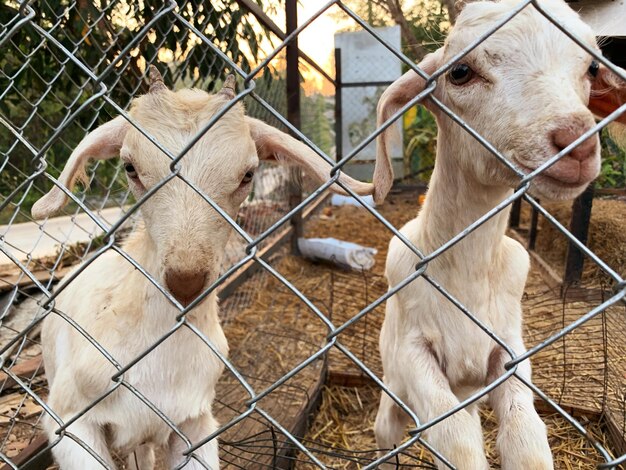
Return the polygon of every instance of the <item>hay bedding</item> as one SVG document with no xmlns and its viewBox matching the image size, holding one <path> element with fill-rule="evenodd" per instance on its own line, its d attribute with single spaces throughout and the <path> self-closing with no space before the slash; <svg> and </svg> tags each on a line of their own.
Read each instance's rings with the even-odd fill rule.
<svg viewBox="0 0 626 470">
<path fill-rule="evenodd" d="M 261 392 L 322 347 L 327 329 L 320 319 L 281 282 L 266 274 L 254 278 L 247 289 L 255 291 L 249 306 L 242 309 L 230 304 L 228 299 L 222 307 L 225 315 L 224 329 L 231 348 L 230 360 L 256 392 Z M 273 435 L 267 431 L 272 427 L 261 415 L 255 413 L 224 433 L 221 439 L 222 460 L 226 468 L 269 468 L 273 465 L 274 455 L 290 447 L 279 431 L 275 430 Z M 288 429 L 292 428 L 308 403 L 311 395 L 321 380 L 323 361 L 315 361 L 262 400 L 257 405 Z M 328 274 L 324 269 L 292 256 L 285 256 L 273 264 L 283 274 L 327 316 L 329 303 Z M 223 424 L 246 410 L 244 403 L 249 397 L 232 373 L 224 373 L 217 388 L 217 400 L 214 409 L 218 421 Z"/>
<path fill-rule="evenodd" d="M 626 311 L 623 305 L 608 310 L 542 351 L 533 358 L 534 382 L 553 399 L 566 406 L 589 411 L 594 415 L 603 410 L 614 416 L 623 415 L 626 371 L 623 317 Z M 374 388 L 347 388 L 332 385 L 325 389 L 322 407 L 306 437 L 351 458 L 346 460 L 326 455 L 327 449 L 317 455 L 326 464 L 334 468 L 358 468 L 374 456 L 372 452 L 357 452 L 375 448 L 372 426 L 380 393 Z M 391 233 L 362 209 L 351 207 L 332 208 L 326 216 L 313 219 L 307 225 L 307 236 L 330 236 L 372 246 L 379 250 L 372 273 L 351 276 L 352 280 L 342 281 L 334 291 L 333 314 L 336 325 L 346 321 L 387 290 L 383 278 L 384 262 Z M 602 302 L 601 298 L 582 301 L 568 298 L 562 300 L 558 291 L 547 286 L 537 267 L 532 266 L 523 300 L 525 340 L 528 348 L 538 344 Z M 548 427 L 557 469 L 594 469 L 600 460 L 594 449 L 560 416 L 553 414 L 542 415 Z M 346 339 L 340 338 L 378 376 L 383 377 L 377 348 L 378 334 L 384 315 L 384 306 L 371 312 L 346 332 Z M 418 193 L 393 195 L 379 211 L 398 229 L 417 214 Z M 336 351 L 329 356 L 329 371 L 338 383 L 349 382 L 345 376 L 364 375 L 342 354 Z M 493 464 L 499 465 L 494 451 L 496 427 L 493 415 L 486 411 L 483 415 L 487 451 Z M 599 425 L 582 415 L 579 419 L 585 427 L 603 443 L 607 440 Z M 411 451 L 412 456 L 401 456 L 401 462 L 415 467 L 427 453 L 418 447 Z M 605 250 L 598 254 L 618 268 L 624 252 Z M 610 239 L 618 243 L 626 237 L 623 231 L 619 233 L 611 232 Z M 613 227 L 617 225 L 609 220 L 605 225 Z M 624 427 L 617 424 L 623 434 Z M 596 204 L 603 211 L 603 204 Z"/>
<path fill-rule="evenodd" d="M 596 198 L 593 202 L 591 219 L 587 246 L 622 277 L 626 276 L 626 200 L 620 199 L 604 199 Z M 535 249 L 561 276 L 564 272 L 568 240 L 552 223 L 540 215 L 538 223 L 537 239 Z M 606 287 L 612 283 L 609 278 L 592 260 L 585 258 L 582 282 L 582 287 Z M 541 205 L 564 226 L 569 227 L 572 211 L 572 202 L 546 202 Z M 528 226 L 531 212 L 530 205 L 523 203 L 520 222 L 522 226 Z"/>
<path fill-rule="evenodd" d="M 283 285 L 268 274 L 256 275 L 222 305 L 224 328 L 231 347 L 230 359 L 258 393 L 319 349 L 325 342 L 326 326 Z M 623 331 L 606 327 L 623 323 L 624 309 L 618 308 L 592 321 L 540 353 L 533 360 L 535 382 L 555 400 L 594 411 L 612 407 L 623 410 L 624 390 Z M 353 273 L 289 256 L 280 256 L 271 263 L 338 326 L 383 294 L 387 287 L 382 276 L 387 247 L 392 234 L 363 209 L 348 206 L 328 209 L 307 223 L 306 236 L 332 236 L 377 248 L 376 265 L 370 273 Z M 324 388 L 321 409 L 311 420 L 304 442 L 327 466 L 335 468 L 357 468 L 374 458 L 375 443 L 372 428 L 380 392 L 372 385 L 358 388 L 331 385 Z M 221 455 L 224 468 L 272 468 L 278 454 L 287 447 L 284 437 L 257 412 L 225 432 L 221 439 Z M 593 303 L 573 301 L 564 303 L 543 281 L 537 270 L 533 268 L 524 297 L 526 343 L 531 346 L 546 338 L 591 308 Z M 320 379 L 323 368 L 322 361 L 315 361 L 260 402 L 258 406 L 289 428 L 303 411 Z M 555 415 L 544 415 L 558 469 L 592 469 L 599 460 L 596 452 L 562 419 Z M 382 376 L 377 341 L 385 307 L 378 307 L 338 338 L 377 375 Z M 248 396 L 232 375 L 226 371 L 218 385 L 215 412 L 220 422 L 225 423 L 247 409 L 244 403 Z M 20 447 L 38 425 L 39 413 L 21 419 L 21 408 L 12 410 L 0 427 L 4 441 L 1 451 L 8 452 L 15 441 Z M 416 215 L 418 193 L 405 193 L 392 196 L 380 211 L 394 226 L 399 227 Z M 340 352 L 332 350 L 328 359 L 330 375 L 362 378 L 363 374 Z M 408 466 L 429 468 L 427 452 L 417 446 L 399 460 Z M 485 413 L 486 447 L 496 467 L 498 457 L 493 453 L 495 432 L 492 415 Z M 596 422 L 582 422 L 602 442 L 606 439 Z M 296 468 L 312 468 L 305 455 L 296 454 Z M 46 384 L 42 381 L 33 383 L 43 394 Z"/>
<path fill-rule="evenodd" d="M 327 466 L 338 469 L 358 469 L 373 461 L 376 457 L 376 444 L 373 429 L 380 393 L 375 386 L 367 386 L 359 388 L 350 387 L 331 386 L 325 388 L 322 405 L 306 437 L 311 441 L 310 448 L 318 447 L 322 451 L 316 454 Z M 595 469 L 598 461 L 596 453 L 586 440 L 558 415 L 552 414 L 543 414 L 542 418 L 549 428 L 549 441 L 555 461 L 555 470 L 583 469 Z M 491 411 L 486 410 L 481 415 L 485 436 L 485 449 L 492 468 L 499 468 L 500 462 L 495 447 L 497 428 L 495 417 Z M 420 446 L 414 446 L 399 456 L 399 468 L 422 468 L 435 469 L 431 455 Z M 582 423 L 590 434 L 603 443 L 608 445 L 605 437 L 597 423 L 587 421 L 583 418 Z M 296 466 L 301 469 L 309 469 L 318 468 L 310 464 L 304 463 Z"/>
</svg>

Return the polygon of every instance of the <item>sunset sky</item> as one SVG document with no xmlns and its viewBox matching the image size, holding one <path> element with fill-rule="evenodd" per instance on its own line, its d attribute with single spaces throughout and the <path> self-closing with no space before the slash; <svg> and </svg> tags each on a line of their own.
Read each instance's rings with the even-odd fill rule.
<svg viewBox="0 0 626 470">
<path fill-rule="evenodd" d="M 299 48 L 325 70 L 330 76 L 334 78 L 334 34 L 338 31 L 353 29 L 356 25 L 354 21 L 342 12 L 337 6 L 333 5 L 298 35 Z M 325 93 L 334 94 L 334 88 L 320 73 L 309 67 L 301 67 L 301 72 L 306 80 L 303 84 L 306 93 L 310 93 L 322 90 Z M 195 34 L 190 33 L 187 42 L 180 44 L 176 51 L 165 48 L 159 49 L 159 61 L 166 63 L 183 59 L 193 45 L 202 42 Z M 325 0 L 306 0 L 298 3 L 298 24 L 304 23 L 327 4 Z M 285 27 L 285 15 L 284 8 L 279 6 L 275 12 L 267 12 L 268 16 L 284 31 Z M 124 25 L 132 29 L 139 27 L 135 19 L 127 17 L 125 10 L 117 15 L 115 19 L 120 25 Z M 261 49 L 268 55 L 280 42 L 274 35 L 275 41 L 273 45 L 267 37 L 261 42 Z M 284 68 L 284 53 L 271 63 L 279 69 Z M 243 51 L 249 51 L 247 44 L 240 41 L 239 46 Z M 148 36 L 151 42 L 155 42 L 157 38 L 156 33 L 152 32 Z M 138 55 L 142 52 L 138 48 L 131 50 L 131 55 Z M 140 66 L 145 66 L 145 61 L 140 57 Z"/>
<path fill-rule="evenodd" d="M 356 24 L 347 17 L 338 21 L 335 14 L 340 11 L 338 7 L 333 6 L 302 31 L 298 38 L 300 49 L 320 65 L 329 75 L 334 77 L 334 32 L 339 31 Z M 298 24 L 302 24 L 312 16 L 325 5 L 325 1 L 308 0 L 298 4 Z M 304 84 L 307 91 L 314 89 L 328 89 L 329 85 L 317 71 L 303 74 L 308 83 Z M 285 29 L 285 18 L 284 11 L 280 10 L 274 15 L 270 15 L 273 21 L 281 28 Z M 270 50 L 269 44 L 266 50 Z"/>
</svg>

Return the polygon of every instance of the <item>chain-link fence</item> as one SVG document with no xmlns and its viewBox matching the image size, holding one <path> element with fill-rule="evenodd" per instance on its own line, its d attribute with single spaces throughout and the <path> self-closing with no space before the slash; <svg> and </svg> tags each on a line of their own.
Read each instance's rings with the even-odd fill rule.
<svg viewBox="0 0 626 470">
<path fill-rule="evenodd" d="M 427 75 L 342 2 L 332 1 L 288 34 L 278 32 L 255 3 L 245 2 L 189 2 L 8 2 L 0 7 L 0 71 L 2 266 L 1 332 L 2 374 L 0 457 L 7 468 L 44 468 L 50 464 L 50 450 L 91 459 L 93 467 L 149 468 L 154 457 L 142 444 L 158 442 L 171 450 L 172 456 L 157 454 L 156 467 L 216 467 L 214 444 L 219 440 L 219 463 L 226 468 L 375 468 L 385 460 L 398 467 L 433 468 L 433 461 L 454 469 L 444 452 L 429 443 L 428 430 L 482 400 L 489 393 L 516 379 L 535 394 L 540 409 L 549 411 L 587 444 L 583 460 L 591 467 L 616 468 L 626 460 L 625 284 L 622 273 L 581 243 L 528 190 L 534 181 L 581 142 L 624 113 L 624 105 L 527 174 L 512 166 L 496 142 L 491 142 L 433 94 L 437 83 L 460 61 L 524 11 L 534 9 L 559 28 L 558 40 L 579 44 L 581 53 L 613 71 L 620 81 L 626 76 L 533 0 L 521 1 L 469 42 L 460 53 Z M 343 168 L 407 110 L 426 99 L 492 154 L 492 164 L 510 168 L 519 178 L 517 189 L 426 255 L 397 229 L 418 211 L 414 201 L 394 216 L 388 206 L 370 207 L 341 176 Z M 525 199 L 558 235 L 583 252 L 601 276 L 571 297 L 556 295 L 553 287 L 532 270 L 524 299 L 526 352 L 515 354 L 499 332 L 426 268 L 453 249 L 462 250 L 469 237 L 508 211 L 514 200 Z M 333 162 L 332 103 L 325 95 L 303 101 L 301 132 L 286 119 L 291 111 L 286 46 L 317 18 L 331 10 L 339 11 L 427 81 L 423 91 L 412 97 L 375 132 L 362 134 L 351 150 Z M 384 382 L 377 344 L 384 301 L 417 282 L 428 282 L 444 304 L 511 355 L 499 373 L 442 414 L 420 421 L 410 404 Z M 210 194 L 179 167 L 194 159 L 198 147 L 216 145 L 211 139 L 242 103 L 247 114 L 296 135 L 313 149 L 309 158 L 327 162 L 330 177 L 320 186 L 304 177 L 305 193 L 294 189 L 293 173 L 283 166 L 263 163 L 239 208 L 219 193 Z M 340 186 L 363 206 L 346 238 L 367 244 L 368 239 L 398 237 L 418 262 L 414 272 L 387 291 L 382 273 L 352 275 L 309 264 L 279 246 L 292 234 L 291 221 L 318 208 L 329 188 Z M 140 216 L 172 186 L 212 215 L 212 229 L 233 232 L 219 256 L 197 251 L 182 235 L 174 244 L 199 255 L 189 264 L 222 260 L 212 279 L 198 291 L 189 275 L 168 281 L 166 269 L 131 254 L 137 236 L 181 210 Z M 170 158 L 143 192 L 132 186 L 137 163 L 122 153 L 123 160 L 100 161 L 88 170 L 84 188 L 72 194 L 60 174 L 70 155 L 87 133 L 121 114 L 121 125 L 135 130 L 150 155 Z M 154 139 L 155 123 L 128 112 L 133 98 L 149 92 L 147 78 L 151 64 L 161 71 L 163 84 L 176 89 L 199 87 L 224 99 L 181 143 Z M 376 408 L 381 393 L 409 418 L 410 427 L 393 449 L 378 449 L 374 440 L 354 442 L 344 434 L 341 446 L 329 443 L 324 434 L 343 424 L 320 419 L 333 395 L 322 392 L 325 383 L 353 383 L 354 372 L 371 387 L 344 422 L 361 433 L 371 401 Z M 125 306 L 129 311 L 160 301 L 174 312 L 153 331 L 133 331 L 123 314 L 106 327 L 136 345 L 109 345 L 110 335 L 78 311 L 119 305 L 109 295 L 137 297 Z M 52 397 L 43 371 L 41 337 L 57 344 L 57 361 L 80 336 L 68 383 L 78 383 L 89 402 L 75 404 L 76 396 Z M 98 264 L 115 255 L 148 292 L 122 292 L 125 281 L 111 283 L 109 271 L 95 276 L 111 289 L 75 292 Z M 71 199 L 62 217 L 32 220 L 32 205 L 55 186 Z M 223 298 L 220 315 L 230 349 L 228 355 L 217 326 L 208 329 L 194 311 L 214 302 L 217 291 Z M 185 412 L 205 414 L 213 396 L 213 416 L 200 427 L 190 425 Z M 109 456 L 99 438 L 105 437 L 134 445 Z M 533 360 L 535 384 L 517 369 L 529 358 Z M 98 424 L 96 438 L 80 426 L 92 420 Z M 237 75 L 240 91 L 229 90 L 228 73 Z M 81 382 L 81 373 L 104 380 L 100 385 Z M 218 167 L 209 168 L 227 184 L 229 173 Z M 335 86 L 334 80 L 316 66 L 307 67 Z M 194 405 L 196 387 L 210 388 L 199 395 L 206 402 Z M 161 382 L 132 374 L 151 370 Z M 55 439 L 41 437 L 44 421 Z M 158 391 L 139 389 L 145 383 L 157 384 Z M 260 155 L 273 143 L 256 143 Z M 323 215 L 315 227 L 323 233 L 326 229 Z M 120 412 L 133 422 L 120 427 Z M 201 352 L 202 358 L 184 356 L 187 351 Z M 47 358 L 47 379 L 51 381 L 51 359 Z M 240 135 L 228 135 L 223 141 L 239 141 Z M 288 151 L 279 145 L 277 161 Z M 72 305 L 76 311 L 64 311 L 58 305 Z M 167 127 L 167 115 L 155 119 Z M 349 222 L 339 218 L 333 230 Z M 181 368 L 162 370 L 172 362 Z M 129 399 L 114 406 L 119 395 Z M 242 166 L 240 179 L 250 177 Z"/>
</svg>

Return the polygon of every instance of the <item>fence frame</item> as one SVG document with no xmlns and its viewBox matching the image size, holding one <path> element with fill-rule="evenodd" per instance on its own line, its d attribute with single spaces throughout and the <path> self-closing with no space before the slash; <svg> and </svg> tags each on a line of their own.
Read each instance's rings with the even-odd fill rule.
<svg viewBox="0 0 626 470">
<path fill-rule="evenodd" d="M 389 453 L 386 458 L 396 455 L 405 448 L 417 442 L 423 445 L 444 462 L 445 458 L 435 449 L 431 448 L 421 437 L 421 432 L 480 398 L 510 377 L 515 376 L 524 383 L 548 405 L 555 410 L 583 435 L 586 435 L 585 429 L 575 418 L 539 389 L 515 373 L 517 364 L 533 355 L 579 326 L 587 320 L 600 313 L 613 304 L 622 301 L 626 296 L 626 285 L 623 279 L 587 248 L 576 236 L 565 229 L 551 216 L 544 210 L 536 199 L 526 194 L 530 180 L 569 151 L 570 147 L 562 151 L 531 174 L 523 176 L 520 186 L 511 196 L 468 227 L 466 231 L 445 243 L 433 254 L 425 256 L 407 240 L 399 235 L 396 229 L 381 215 L 364 203 L 363 199 L 348 188 L 338 179 L 343 167 L 366 145 L 401 116 L 403 112 L 422 98 L 434 90 L 434 80 L 451 66 L 451 62 L 435 74 L 426 78 L 430 84 L 423 93 L 415 97 L 412 101 L 399 111 L 349 155 L 340 155 L 334 163 L 331 178 L 309 196 L 300 201 L 294 203 L 287 214 L 255 240 L 249 239 L 250 254 L 241 262 L 240 268 L 249 262 L 265 270 L 277 278 L 301 300 L 306 303 L 317 316 L 328 325 L 329 331 L 326 345 L 271 386 L 259 393 L 253 391 L 250 387 L 246 387 L 250 393 L 249 412 L 256 411 L 281 430 L 294 446 L 308 456 L 314 464 L 321 465 L 319 461 L 287 430 L 283 428 L 261 409 L 254 410 L 257 402 L 288 380 L 314 360 L 324 356 L 325 352 L 333 346 L 344 353 L 361 369 L 415 421 L 417 427 L 411 432 L 412 437 L 406 443 Z M 592 310 L 585 316 L 521 355 L 515 356 L 509 349 L 506 344 L 501 341 L 455 298 L 426 273 L 426 268 L 429 261 L 439 254 L 453 246 L 496 214 L 503 210 L 516 200 L 521 200 L 522 197 L 528 201 L 536 211 L 551 221 L 568 237 L 573 248 L 591 257 L 602 268 L 610 274 L 617 282 L 616 291 L 611 298 Z M 379 378 L 361 361 L 339 342 L 338 335 L 417 277 L 422 277 L 446 297 L 487 334 L 510 353 L 512 359 L 507 365 L 507 372 L 492 383 L 461 403 L 456 407 L 438 418 L 433 422 L 421 423 L 406 405 L 388 390 Z M 279 227 L 291 220 L 304 209 L 309 208 L 314 201 L 320 201 L 324 192 L 330 185 L 335 183 L 340 185 L 380 222 L 399 237 L 421 259 L 414 274 L 408 277 L 401 285 L 397 286 L 362 310 L 349 321 L 339 326 L 334 325 L 290 282 L 269 265 L 257 249 L 260 242 L 264 240 Z M 288 0 L 287 5 L 292 13 L 288 17 L 288 28 L 281 45 L 250 73 L 246 74 L 236 69 L 244 78 L 245 88 L 234 100 L 209 122 L 203 132 L 207 131 L 226 111 L 242 98 L 249 95 L 263 104 L 263 99 L 255 95 L 251 82 L 256 73 L 268 64 L 271 59 L 283 48 L 288 48 L 288 56 L 295 57 L 297 66 L 298 55 L 296 39 L 299 33 L 330 6 L 337 5 L 349 16 L 380 41 L 384 43 L 367 24 L 346 6 L 335 0 L 330 2 L 315 15 L 299 27 L 294 22 L 295 0 Z M 465 54 L 509 20 L 525 7 L 532 4 L 536 8 L 573 40 L 585 49 L 584 44 L 565 29 L 533 0 L 524 0 L 521 5 L 499 24 L 492 28 L 476 40 L 472 47 L 467 50 Z M 606 462 L 599 468 L 612 468 L 626 460 L 626 455 L 613 459 L 601 444 L 592 440 L 591 443 Z M 248 410 L 244 414 L 230 422 L 225 424 L 201 443 L 197 443 L 185 453 L 191 455 L 195 449 L 237 422 L 248 414 Z M 585 139 L 607 123 L 614 119 L 626 109 L 626 104 L 576 141 L 572 146 Z M 27 22 L 33 10 L 27 3 L 21 3 L 20 12 L 24 18 L 11 28 L 7 37 L 15 32 L 17 27 Z M 186 313 L 214 289 L 224 284 L 224 278 L 202 294 L 201 298 L 182 310 L 179 318 L 184 324 Z M 115 232 L 128 215 L 112 227 L 108 228 L 105 249 L 114 248 L 113 244 Z M 467 129 L 472 130 L 468 125 L 431 95 L 432 100 L 452 118 Z M 403 54 L 388 46 L 391 51 L 420 75 L 425 75 Z M 279 121 L 298 136 L 298 125 L 289 119 L 275 115 Z M 173 166 L 198 139 L 194 139 L 180 155 L 170 155 Z M 95 76 L 87 70 L 84 70 L 96 84 L 103 86 L 102 79 L 110 67 L 101 76 Z M 167 9 L 162 10 L 160 14 L 172 12 L 178 20 L 185 20 L 173 10 L 176 4 L 172 1 Z M 52 294 L 39 283 L 34 282 L 49 298 L 49 303 L 53 302 L 58 292 Z M 3 370 L 26 390 L 28 390 L 3 363 Z M 214 207 L 230 224 L 237 225 L 218 207 Z M 233 373 L 237 372 L 226 358 L 219 358 Z M 587 51 L 610 68 L 611 64 L 603 60 L 592 51 Z M 481 136 L 476 133 L 475 137 L 486 146 L 490 145 Z M 290 109 L 294 113 L 292 117 L 297 121 L 295 100 Z M 351 84 L 343 84 L 339 78 L 335 82 L 340 88 Z M 16 261 L 16 263 L 26 274 L 29 270 Z M 371 468 L 380 463 L 380 459 L 365 467 Z M 291 74 L 290 88 L 292 91 L 295 80 Z M 328 158 L 314 146 L 312 146 L 323 158 Z M 104 94 L 104 88 L 94 96 L 99 97 Z M 180 176 L 172 172 L 168 179 Z M 238 377 L 243 386 L 247 385 L 243 378 Z M 119 371 L 118 375 L 133 364 L 132 363 Z M 499 152 L 492 151 L 495 157 L 500 158 Z M 140 205 L 147 198 L 142 198 L 136 206 Z M 226 274 L 225 278 L 230 277 L 234 271 Z M 220 50 L 214 47 L 215 53 L 220 54 Z M 43 457 L 44 450 L 37 451 Z M 310 141 L 305 138 L 305 142 L 311 146 Z M 122 50 L 127 51 L 132 43 Z M 147 28 L 152 23 L 148 23 L 143 29 Z M 43 150 L 36 156 L 41 157 Z M 297 227 L 292 231 L 297 234 Z M 236 0 L 241 3 L 247 0 Z M 94 216 L 94 220 L 98 222 L 98 218 Z M 341 99 L 338 107 L 341 109 Z M 66 423 L 64 429 L 71 423 Z M 23 14 L 28 10 L 28 15 Z M 118 111 L 123 111 L 117 106 Z M 51 40 L 50 34 L 47 39 Z M 115 106 L 113 102 L 108 103 Z M 96 256 L 100 254 L 100 249 Z"/>
</svg>

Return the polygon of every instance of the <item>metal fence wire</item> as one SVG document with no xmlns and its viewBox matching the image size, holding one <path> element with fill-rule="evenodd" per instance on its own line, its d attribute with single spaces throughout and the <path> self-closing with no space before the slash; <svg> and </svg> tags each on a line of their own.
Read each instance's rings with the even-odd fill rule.
<svg viewBox="0 0 626 470">
<path fill-rule="evenodd" d="M 497 337 L 424 268 L 432 258 L 400 237 L 424 261 L 403 283 L 385 292 L 385 281 L 379 276 L 321 273 L 313 285 L 300 282 L 311 277 L 308 266 L 296 276 L 282 274 L 277 266 L 288 250 L 285 246 L 271 255 L 263 249 L 282 240 L 292 220 L 320 205 L 331 185 L 337 183 L 355 198 L 390 240 L 399 229 L 338 179 L 343 167 L 384 130 L 380 128 L 365 137 L 353 150 L 335 161 L 328 121 L 320 132 L 298 130 L 287 118 L 287 85 L 283 70 L 287 45 L 320 16 L 331 10 L 340 12 L 387 47 L 407 67 L 421 72 L 403 52 L 387 46 L 374 29 L 342 2 L 333 0 L 287 35 L 258 17 L 260 8 L 250 2 L 185 0 L 129 2 L 53 1 L 6 1 L 0 8 L 0 165 L 2 190 L 0 248 L 4 257 L 0 304 L 2 371 L 0 406 L 0 459 L 7 468 L 46 468 L 48 451 L 63 439 L 71 439 L 86 449 L 105 468 L 105 461 L 67 428 L 81 416 L 89 413 L 115 389 L 123 387 L 167 425 L 176 436 L 184 432 L 125 378 L 125 374 L 171 336 L 185 332 L 199 338 L 206 346 L 206 357 L 218 357 L 226 368 L 217 387 L 214 411 L 220 427 L 197 442 L 186 441 L 182 454 L 201 468 L 211 468 L 195 453 L 203 443 L 219 438 L 221 466 L 228 468 L 328 468 L 330 458 L 345 468 L 376 468 L 387 457 L 411 467 L 435 468 L 419 448 L 446 463 L 440 451 L 427 443 L 422 431 L 482 398 L 501 382 L 515 376 L 531 389 L 542 406 L 561 418 L 591 445 L 589 459 L 603 468 L 617 468 L 626 461 L 625 310 L 626 283 L 622 277 L 574 236 L 527 191 L 530 177 L 510 196 L 437 250 L 436 257 L 516 201 L 523 199 L 606 275 L 610 285 L 593 298 L 562 300 L 540 286 L 524 302 L 525 308 L 554 313 L 549 324 L 525 324 L 528 352 L 509 361 L 507 373 L 448 412 L 424 423 L 383 383 L 379 358 L 362 344 L 377 344 L 381 308 L 386 300 L 413 280 L 423 278 L 493 339 Z M 122 167 L 118 161 L 99 161 L 88 170 L 88 184 L 74 193 L 63 217 L 35 222 L 30 215 L 31 204 L 53 187 L 72 150 L 90 130 L 120 114 L 143 133 L 147 132 L 127 112 L 132 98 L 146 92 L 149 64 L 156 64 L 169 88 L 198 87 L 215 93 L 230 72 L 236 75 L 240 85 L 235 97 L 206 124 L 203 135 L 238 102 L 245 101 L 248 113 L 297 136 L 333 166 L 332 177 L 317 187 L 306 182 L 305 191 L 294 198 L 293 173 L 277 165 L 264 166 L 256 176 L 254 189 L 233 220 L 226 210 L 192 187 L 234 230 L 219 277 L 202 296 L 222 290 L 222 322 L 232 351 L 227 358 L 195 327 L 189 307 L 182 307 L 169 332 L 127 364 L 117 364 L 95 339 L 85 337 L 117 369 L 109 390 L 68 421 L 63 422 L 46 403 L 49 388 L 41 372 L 39 332 L 43 318 L 52 314 L 70 320 L 55 304 L 57 283 L 77 261 L 92 262 L 110 251 L 125 255 L 121 243 L 138 222 L 138 209 L 147 199 L 134 200 L 126 185 Z M 381 457 L 375 448 L 341 448 L 305 432 L 315 410 L 310 398 L 326 377 L 327 358 L 334 355 L 369 381 L 376 393 L 387 393 L 414 422 L 407 440 Z M 530 0 L 523 0 L 509 16 L 475 39 L 468 53 L 523 8 L 536 8 L 598 61 L 611 66 Z M 532 383 L 518 376 L 515 365 L 528 358 L 552 365 Z M 583 410 L 593 409 L 610 431 L 611 440 L 601 439 L 589 429 L 590 423 L 576 408 L 584 402 Z M 585 333 L 594 350 L 587 364 L 568 361 L 571 349 L 581 348 L 579 332 Z M 277 370 L 257 366 L 279 340 L 287 345 Z M 454 112 L 433 101 L 502 161 L 504 157 Z M 58 422 L 57 440 L 40 442 L 41 421 L 46 414 Z M 579 387 L 586 395 L 571 395 L 571 380 L 585 381 L 587 366 L 589 377 L 601 370 L 601 377 Z M 223 291 L 250 265 L 258 271 L 239 287 Z M 300 56 L 299 68 L 318 73 L 333 86 L 333 79 Z M 158 189 L 174 179 L 190 183 L 173 168 L 157 185 Z M 125 258 L 155 286 L 159 281 L 134 259 Z M 21 226 L 36 226 L 36 238 L 20 238 Z M 317 102 L 324 116 L 332 114 L 331 104 Z M 304 335 L 313 323 L 321 332 Z M 606 119 L 591 131 L 595 132 L 608 125 Z M 184 159 L 187 150 L 169 158 Z M 562 379 L 557 393 L 549 388 Z M 391 118 L 399 119 L 406 107 Z M 202 135 L 189 136 L 195 143 Z"/>
</svg>

